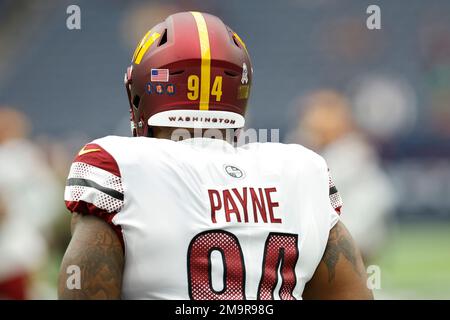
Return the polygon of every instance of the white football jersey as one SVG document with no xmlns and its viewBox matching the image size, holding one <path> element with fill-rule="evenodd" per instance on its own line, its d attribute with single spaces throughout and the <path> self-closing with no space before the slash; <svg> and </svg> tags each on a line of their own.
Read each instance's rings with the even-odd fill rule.
<svg viewBox="0 0 450 320">
<path fill-rule="evenodd" d="M 65 192 L 66 204 L 70 211 L 99 216 L 114 228 L 124 245 L 125 265 L 121 298 L 128 299 L 301 299 L 304 287 L 314 273 L 324 253 L 330 230 L 339 219 L 340 197 L 330 179 L 327 166 L 322 157 L 300 145 L 272 143 L 253 143 L 236 148 L 221 139 L 195 138 L 177 142 L 170 140 L 140 137 L 132 138 L 110 136 L 94 141 L 83 148 L 73 162 L 69 175 Z"/>
</svg>

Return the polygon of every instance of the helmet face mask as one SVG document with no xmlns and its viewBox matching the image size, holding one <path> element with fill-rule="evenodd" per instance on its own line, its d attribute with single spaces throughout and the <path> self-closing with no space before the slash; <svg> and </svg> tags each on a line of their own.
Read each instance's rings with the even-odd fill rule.
<svg viewBox="0 0 450 320">
<path fill-rule="evenodd" d="M 252 71 L 251 62 L 245 45 L 239 37 L 216 16 L 195 12 L 182 12 L 170 16 L 163 22 L 152 28 L 144 37 L 138 45 L 133 56 L 132 63 L 125 75 L 125 84 L 129 101 L 133 135 L 138 136 L 148 136 L 151 126 L 195 128 L 242 128 L 245 123 L 244 117 L 252 81 Z"/>
</svg>

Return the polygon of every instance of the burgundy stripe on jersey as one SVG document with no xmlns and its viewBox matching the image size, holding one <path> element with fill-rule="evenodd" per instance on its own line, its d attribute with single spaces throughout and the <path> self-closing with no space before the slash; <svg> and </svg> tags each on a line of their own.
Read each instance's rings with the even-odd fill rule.
<svg viewBox="0 0 450 320">
<path fill-rule="evenodd" d="M 122 209 L 124 196 L 122 182 L 119 168 L 115 158 L 99 145 L 90 143 L 83 147 L 75 158 L 72 164 L 67 181 L 64 195 L 66 207 L 72 212 L 76 212 L 85 215 L 91 215 L 96 216 L 103 220 L 111 226 L 118 236 L 123 246 L 122 231 L 120 225 L 115 225 L 112 221 L 115 215 Z"/>
<path fill-rule="evenodd" d="M 97 144 L 90 143 L 86 145 L 80 150 L 78 154 L 74 160 L 74 162 L 81 162 L 95 166 L 109 172 L 114 175 L 119 177 L 121 176 L 119 168 L 115 159 L 105 150 Z"/>
</svg>

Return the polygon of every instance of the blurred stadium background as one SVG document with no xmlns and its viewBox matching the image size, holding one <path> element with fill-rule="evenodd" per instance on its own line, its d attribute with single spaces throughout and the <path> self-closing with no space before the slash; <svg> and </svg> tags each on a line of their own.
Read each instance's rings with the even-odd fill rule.
<svg viewBox="0 0 450 320">
<path fill-rule="evenodd" d="M 0 298 L 54 299 L 59 263 L 70 237 L 69 228 L 70 217 L 64 208 L 63 187 L 72 157 L 84 143 L 107 134 L 129 135 L 128 108 L 123 82 L 123 76 L 137 42 L 148 29 L 171 13 L 192 10 L 208 12 L 220 17 L 243 38 L 253 58 L 254 82 L 249 112 L 249 128 L 279 128 L 283 142 L 301 142 L 325 156 L 345 203 L 343 218 L 360 244 L 368 264 L 380 266 L 382 288 L 375 290 L 375 297 L 383 299 L 450 299 L 450 0 L 367 1 L 363 0 L 207 1 L 193 0 L 179 1 L 95 0 L 59 1 L 0 0 Z M 367 8 L 372 3 L 381 7 L 381 30 L 366 29 Z M 67 6 L 75 4 L 81 7 L 81 30 L 67 30 Z"/>
</svg>

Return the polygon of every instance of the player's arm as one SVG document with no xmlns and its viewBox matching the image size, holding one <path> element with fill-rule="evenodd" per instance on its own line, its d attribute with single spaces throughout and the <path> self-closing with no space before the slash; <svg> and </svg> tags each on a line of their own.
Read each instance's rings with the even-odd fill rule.
<svg viewBox="0 0 450 320">
<path fill-rule="evenodd" d="M 311 280 L 306 284 L 303 295 L 303 299 L 373 299 L 372 291 L 367 288 L 367 280 L 365 267 L 361 256 L 350 234 L 343 224 L 340 220 L 331 230 L 326 248 L 322 259 Z"/>
<path fill-rule="evenodd" d="M 124 259 L 124 243 L 120 225 L 113 222 L 115 217 L 121 210 L 123 206 L 124 194 L 120 169 L 114 157 L 98 143 L 90 143 L 83 147 L 75 158 L 71 166 L 66 184 L 64 196 L 66 206 L 72 214 L 72 238 L 62 262 L 58 287 L 58 294 L 60 299 L 116 299 L 120 298 L 121 287 Z M 77 288 L 77 270 L 79 270 L 80 282 L 80 288 Z M 100 142 L 108 143 L 106 138 Z"/>
<path fill-rule="evenodd" d="M 72 238 L 63 259 L 59 276 L 58 291 L 58 295 L 59 299 L 120 299 L 124 260 L 122 245 L 117 235 L 111 227 L 104 221 L 94 216 L 84 216 L 74 213 L 72 220 Z M 80 270 L 80 288 L 78 289 L 73 286 L 73 272 L 67 273 L 71 266 L 78 266 Z"/>
</svg>

